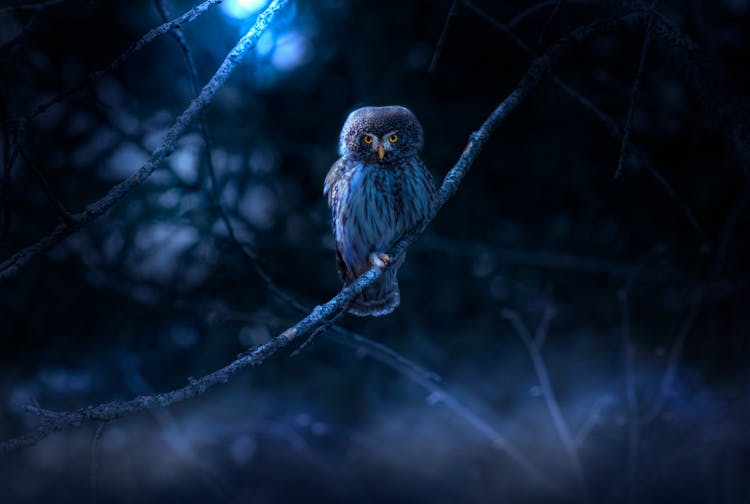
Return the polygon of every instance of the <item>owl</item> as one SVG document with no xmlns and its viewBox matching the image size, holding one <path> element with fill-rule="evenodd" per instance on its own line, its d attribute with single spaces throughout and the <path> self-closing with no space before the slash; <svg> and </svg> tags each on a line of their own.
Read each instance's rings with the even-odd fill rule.
<svg viewBox="0 0 750 504">
<path fill-rule="evenodd" d="M 413 113 L 407 108 L 400 106 L 360 107 L 350 113 L 341 130 L 339 144 L 340 157 L 333 165 L 325 178 L 324 189 L 332 215 L 332 227 L 336 245 L 336 257 L 339 274 L 346 286 L 374 266 L 382 267 L 392 261 L 386 253 L 399 238 L 433 213 L 437 199 L 434 181 L 419 156 L 423 143 L 423 129 Z M 378 316 L 390 313 L 399 305 L 400 299 L 397 272 L 406 256 L 402 255 L 398 262 L 386 271 L 349 304 L 348 312 L 360 316 Z"/>
</svg>

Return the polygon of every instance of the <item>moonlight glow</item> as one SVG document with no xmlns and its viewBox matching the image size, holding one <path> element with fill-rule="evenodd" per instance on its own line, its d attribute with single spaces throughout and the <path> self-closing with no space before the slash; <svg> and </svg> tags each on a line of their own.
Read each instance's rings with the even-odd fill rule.
<svg viewBox="0 0 750 504">
<path fill-rule="evenodd" d="M 268 3 L 268 0 L 225 0 L 221 5 L 223 12 L 230 17 L 237 19 L 243 19 L 262 10 Z"/>
</svg>

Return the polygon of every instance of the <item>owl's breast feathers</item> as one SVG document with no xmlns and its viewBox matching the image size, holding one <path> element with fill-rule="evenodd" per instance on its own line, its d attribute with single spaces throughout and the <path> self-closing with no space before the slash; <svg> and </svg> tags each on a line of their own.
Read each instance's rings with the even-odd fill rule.
<svg viewBox="0 0 750 504">
<path fill-rule="evenodd" d="M 379 164 L 369 165 L 345 155 L 333 165 L 325 180 L 324 191 L 332 211 L 332 224 L 337 246 L 339 272 L 345 281 L 352 280 L 369 269 L 369 253 L 376 251 L 386 251 L 395 241 L 429 215 L 436 202 L 435 186 L 431 176 L 417 156 L 392 165 Z"/>
</svg>

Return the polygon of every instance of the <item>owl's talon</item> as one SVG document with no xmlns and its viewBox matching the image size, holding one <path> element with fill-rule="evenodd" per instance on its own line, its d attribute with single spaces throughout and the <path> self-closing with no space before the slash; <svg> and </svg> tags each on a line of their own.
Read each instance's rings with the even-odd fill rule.
<svg viewBox="0 0 750 504">
<path fill-rule="evenodd" d="M 391 262 L 391 258 L 388 254 L 380 252 L 372 252 L 369 256 L 370 263 L 374 266 L 380 269 L 384 269 Z"/>
</svg>

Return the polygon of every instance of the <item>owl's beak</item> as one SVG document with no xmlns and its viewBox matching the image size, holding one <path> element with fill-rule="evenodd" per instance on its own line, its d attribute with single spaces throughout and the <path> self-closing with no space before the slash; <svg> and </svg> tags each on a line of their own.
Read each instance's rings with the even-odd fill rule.
<svg viewBox="0 0 750 504">
<path fill-rule="evenodd" d="M 385 154 L 385 150 L 384 146 L 380 145 L 377 147 L 377 151 L 379 159 L 381 160 L 384 158 Z"/>
</svg>

